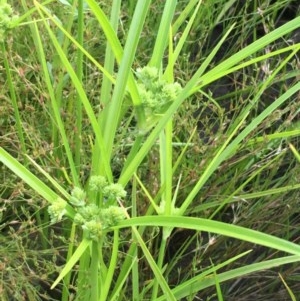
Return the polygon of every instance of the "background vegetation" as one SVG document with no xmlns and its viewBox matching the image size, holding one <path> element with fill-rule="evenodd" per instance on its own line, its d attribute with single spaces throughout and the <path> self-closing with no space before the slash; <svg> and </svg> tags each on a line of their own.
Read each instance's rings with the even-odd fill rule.
<svg viewBox="0 0 300 301">
<path fill-rule="evenodd" d="M 0 112 L 1 160 L 0 213 L 0 300 L 254 300 L 296 300 L 300 297 L 299 274 L 299 153 L 299 88 L 300 10 L 298 1 L 191 1 L 48 1 L 21 1 L 8 1 L 14 11 L 2 10 L 7 2 L 1 0 Z M 93 204 L 99 208 L 98 217 L 111 207 L 121 209 L 123 221 L 104 222 L 106 217 L 101 217 L 102 229 L 95 232 L 73 219 L 80 212 L 74 187 L 82 188 L 84 205 Z M 92 176 L 105 178 L 108 185 L 119 183 L 128 194 L 120 196 L 91 186 Z M 58 200 L 62 200 L 62 215 L 52 215 Z M 60 274 L 62 278 L 50 289 Z"/>
</svg>

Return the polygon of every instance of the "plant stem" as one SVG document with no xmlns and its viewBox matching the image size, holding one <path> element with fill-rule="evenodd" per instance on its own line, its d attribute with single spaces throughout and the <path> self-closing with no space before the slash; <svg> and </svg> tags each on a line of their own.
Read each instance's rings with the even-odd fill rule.
<svg viewBox="0 0 300 301">
<path fill-rule="evenodd" d="M 82 105 L 79 93 L 77 90 L 76 99 L 76 117 L 75 140 L 75 166 L 77 170 L 77 174 L 80 174 L 81 156 L 82 140 L 81 135 L 82 137 Z M 83 46 L 83 35 L 84 23 L 83 0 L 78 0 L 78 14 L 77 41 L 79 45 Z M 83 70 L 83 53 L 78 47 L 77 52 L 77 67 L 76 71 L 78 79 L 82 84 Z"/>
</svg>

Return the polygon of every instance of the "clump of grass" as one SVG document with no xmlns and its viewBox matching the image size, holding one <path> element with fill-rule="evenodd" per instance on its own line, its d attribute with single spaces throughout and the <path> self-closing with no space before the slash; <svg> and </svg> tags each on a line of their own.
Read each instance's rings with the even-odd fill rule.
<svg viewBox="0 0 300 301">
<path fill-rule="evenodd" d="M 57 290 L 59 300 L 174 300 L 217 295 L 219 300 L 232 293 L 231 281 L 238 281 L 247 274 L 297 262 L 300 254 L 299 246 L 293 242 L 295 233 L 290 226 L 291 219 L 286 202 L 280 203 L 285 194 L 292 196 L 300 184 L 280 171 L 282 167 L 297 174 L 298 165 L 287 143 L 297 141 L 297 94 L 300 87 L 296 79 L 295 57 L 300 47 L 297 43 L 273 44 L 299 28 L 299 17 L 277 28 L 274 23 L 282 5 L 276 1 L 268 8 L 253 0 L 253 6 L 240 4 L 242 14 L 235 14 L 235 2 L 213 1 L 162 1 L 152 5 L 150 1 L 130 1 L 128 10 L 118 1 L 112 1 L 110 6 L 102 6 L 93 0 L 38 3 L 34 0 L 31 8 L 22 0 L 17 10 L 26 12 L 12 21 L 5 31 L 6 39 L 2 44 L 3 60 L 7 82 L 2 91 L 12 99 L 15 144 L 7 139 L 4 147 L 0 149 L 0 160 L 26 184 L 26 194 L 35 204 L 37 194 L 49 203 L 49 207 L 38 210 L 27 202 L 24 206 L 25 215 L 35 220 L 34 226 L 39 232 L 33 245 L 25 249 L 39 248 L 44 251 L 50 269 L 46 269 L 47 286 Z M 188 240 L 184 238 L 178 252 L 170 251 L 177 232 L 191 230 Z M 285 231 L 278 231 L 273 223 L 265 223 L 272 211 L 276 216 L 279 209 Z M 287 83 L 270 102 L 268 98 L 270 87 L 283 81 Z M 15 199 L 10 182 L 2 192 L 3 199 Z M 19 30 L 29 33 L 24 43 L 12 45 L 6 41 L 12 36 L 16 42 L 22 39 Z M 38 298 L 40 292 L 30 287 L 26 298 Z M 48 250 L 60 255 L 60 261 L 47 257 Z M 212 42 L 215 27 L 222 29 L 216 42 Z M 204 43 L 194 47 L 198 33 Z M 226 84 L 227 88 L 218 94 L 220 84 Z M 11 124 L 7 117 L 3 122 L 8 130 Z M 259 39 L 258 24 L 265 35 Z M 272 249 L 284 253 L 274 256 Z M 53 240 L 53 226 L 58 239 Z M 253 243 L 261 247 L 256 253 Z M 19 214 L 17 209 L 8 220 Z M 34 264 L 34 273 L 41 273 Z M 30 240 L 30 230 L 24 234 Z M 28 56 L 28 62 L 19 56 Z M 277 122 L 286 117 L 287 122 Z M 15 76 L 16 69 L 21 79 Z M 252 244 L 241 244 L 241 240 Z"/>
</svg>

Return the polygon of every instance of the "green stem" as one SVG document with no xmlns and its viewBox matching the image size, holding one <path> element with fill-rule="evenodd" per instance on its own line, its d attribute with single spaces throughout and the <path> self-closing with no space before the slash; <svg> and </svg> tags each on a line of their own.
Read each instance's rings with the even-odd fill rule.
<svg viewBox="0 0 300 301">
<path fill-rule="evenodd" d="M 9 85 L 10 96 L 14 110 L 16 125 L 18 136 L 21 143 L 21 154 L 24 155 L 26 154 L 26 150 L 25 141 L 23 133 L 23 128 L 21 123 L 21 119 L 16 96 L 15 89 L 13 84 L 13 80 L 11 74 L 5 46 L 4 42 L 1 43 L 1 50 L 3 54 L 4 65 L 6 73 L 8 85 Z M 27 164 L 27 160 L 25 157 L 25 167 Z"/>
<path fill-rule="evenodd" d="M 120 231 L 116 230 L 114 232 L 114 240 L 112 253 L 110 263 L 106 276 L 104 280 L 104 285 L 102 289 L 99 301 L 104 301 L 108 300 L 107 298 L 109 291 L 110 291 L 113 278 L 116 269 L 118 256 L 119 244 L 119 232 Z"/>
<path fill-rule="evenodd" d="M 72 225 L 69 240 L 70 242 L 68 248 L 68 252 L 66 260 L 67 263 L 71 257 L 72 257 L 73 253 L 74 244 L 76 231 L 76 227 L 75 223 L 72 223 Z M 69 289 L 71 278 L 71 271 L 65 276 L 64 281 L 64 283 L 63 288 L 61 301 L 65 301 L 69 300 Z"/>
<path fill-rule="evenodd" d="M 80 171 L 81 154 L 82 142 L 81 135 L 82 137 L 82 105 L 80 97 L 77 91 L 76 100 L 76 119 L 75 142 L 75 164 L 78 175 Z M 83 0 L 78 0 L 78 27 L 77 42 L 83 47 L 83 34 L 84 24 L 83 17 L 84 19 L 83 6 Z M 77 67 L 76 71 L 78 79 L 82 84 L 83 70 L 83 53 L 78 47 L 77 52 Z"/>
<path fill-rule="evenodd" d="M 165 187 L 163 194 L 164 208 L 163 214 L 170 215 L 172 214 L 172 152 L 172 119 L 166 124 L 165 130 L 160 134 L 160 155 L 161 177 L 161 185 Z M 162 239 L 159 250 L 159 254 L 157 264 L 158 268 L 162 271 L 163 266 L 163 262 L 165 255 L 165 251 L 167 243 L 167 240 L 172 230 L 172 229 L 168 227 L 164 227 L 163 230 Z M 158 291 L 159 284 L 157 278 L 155 278 L 153 287 L 151 300 L 156 300 Z"/>
<path fill-rule="evenodd" d="M 139 301 L 139 269 L 138 262 L 136 259 L 132 267 L 132 300 Z M 132 212 L 132 217 L 136 217 L 137 215 L 137 196 L 136 198 L 137 192 L 137 182 L 136 177 L 133 177 L 132 184 L 132 207 L 131 214 Z M 132 232 L 132 238 L 133 242 L 132 247 L 133 245 L 133 258 L 138 258 L 138 255 L 137 240 L 134 234 Z"/>
<path fill-rule="evenodd" d="M 123 100 L 129 75 L 130 75 L 131 67 L 133 62 L 140 36 L 146 16 L 149 7 L 151 2 L 150 0 L 146 0 L 142 1 L 138 1 L 133 18 L 129 31 L 127 41 L 124 50 L 123 58 L 122 58 L 118 73 L 113 95 L 107 113 L 105 126 L 104 139 L 108 153 L 108 157 L 111 158 L 112 155 L 113 145 L 119 123 L 120 114 Z"/>
<path fill-rule="evenodd" d="M 98 301 L 99 293 L 100 293 L 99 288 L 99 280 L 98 282 L 99 276 L 99 267 L 98 269 L 99 261 L 99 245 L 97 242 L 93 242 L 92 245 L 92 252 L 90 270 L 90 276 L 91 294 L 90 301 Z"/>
<path fill-rule="evenodd" d="M 79 265 L 79 270 L 77 280 L 77 288 L 78 294 L 77 292 L 78 297 L 80 296 L 83 300 L 87 301 L 90 300 L 90 293 L 88 289 L 87 291 L 88 284 L 89 286 L 88 278 L 91 278 L 89 272 L 88 273 L 88 268 L 90 264 L 90 252 L 88 248 L 80 258 Z"/>
<path fill-rule="evenodd" d="M 167 244 L 167 241 L 166 236 L 168 235 L 164 235 L 164 232 L 169 230 L 169 228 L 163 228 L 163 232 L 162 239 L 159 250 L 159 253 L 157 262 L 157 266 L 162 272 L 164 257 L 165 259 L 165 252 Z M 154 301 L 157 299 L 157 298 L 159 283 L 157 278 L 154 278 L 154 284 L 153 284 L 151 300 Z"/>
<path fill-rule="evenodd" d="M 104 133 L 104 127 L 106 120 L 107 116 L 106 111 L 108 109 L 107 105 L 111 99 L 112 81 L 104 73 L 101 87 L 100 98 L 100 102 L 103 107 L 103 111 L 98 116 L 98 121 L 99 127 Z M 108 41 L 107 43 L 105 54 L 105 58 L 104 67 L 110 75 L 114 73 L 115 56 L 112 47 Z M 118 29 L 121 1 L 120 0 L 115 0 L 112 5 L 110 21 L 110 25 L 116 33 Z M 103 175 L 105 169 L 101 166 L 103 163 L 100 148 L 97 143 L 95 143 L 92 156 L 92 165 L 97 166 L 96 170 L 96 174 Z"/>
</svg>

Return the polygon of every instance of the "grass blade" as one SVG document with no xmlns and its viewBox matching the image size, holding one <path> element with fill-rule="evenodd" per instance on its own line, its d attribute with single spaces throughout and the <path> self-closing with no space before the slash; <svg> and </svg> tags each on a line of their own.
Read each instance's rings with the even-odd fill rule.
<svg viewBox="0 0 300 301">
<path fill-rule="evenodd" d="M 235 225 L 227 224 L 222 222 L 198 218 L 189 217 L 167 216 L 145 216 L 143 217 L 132 218 L 121 222 L 113 228 L 122 228 L 132 226 L 156 226 L 178 228 L 193 229 L 193 230 L 209 232 L 231 237 L 256 244 L 257 244 L 296 255 L 300 255 L 300 246 L 294 243 L 260 232 Z"/>
</svg>

